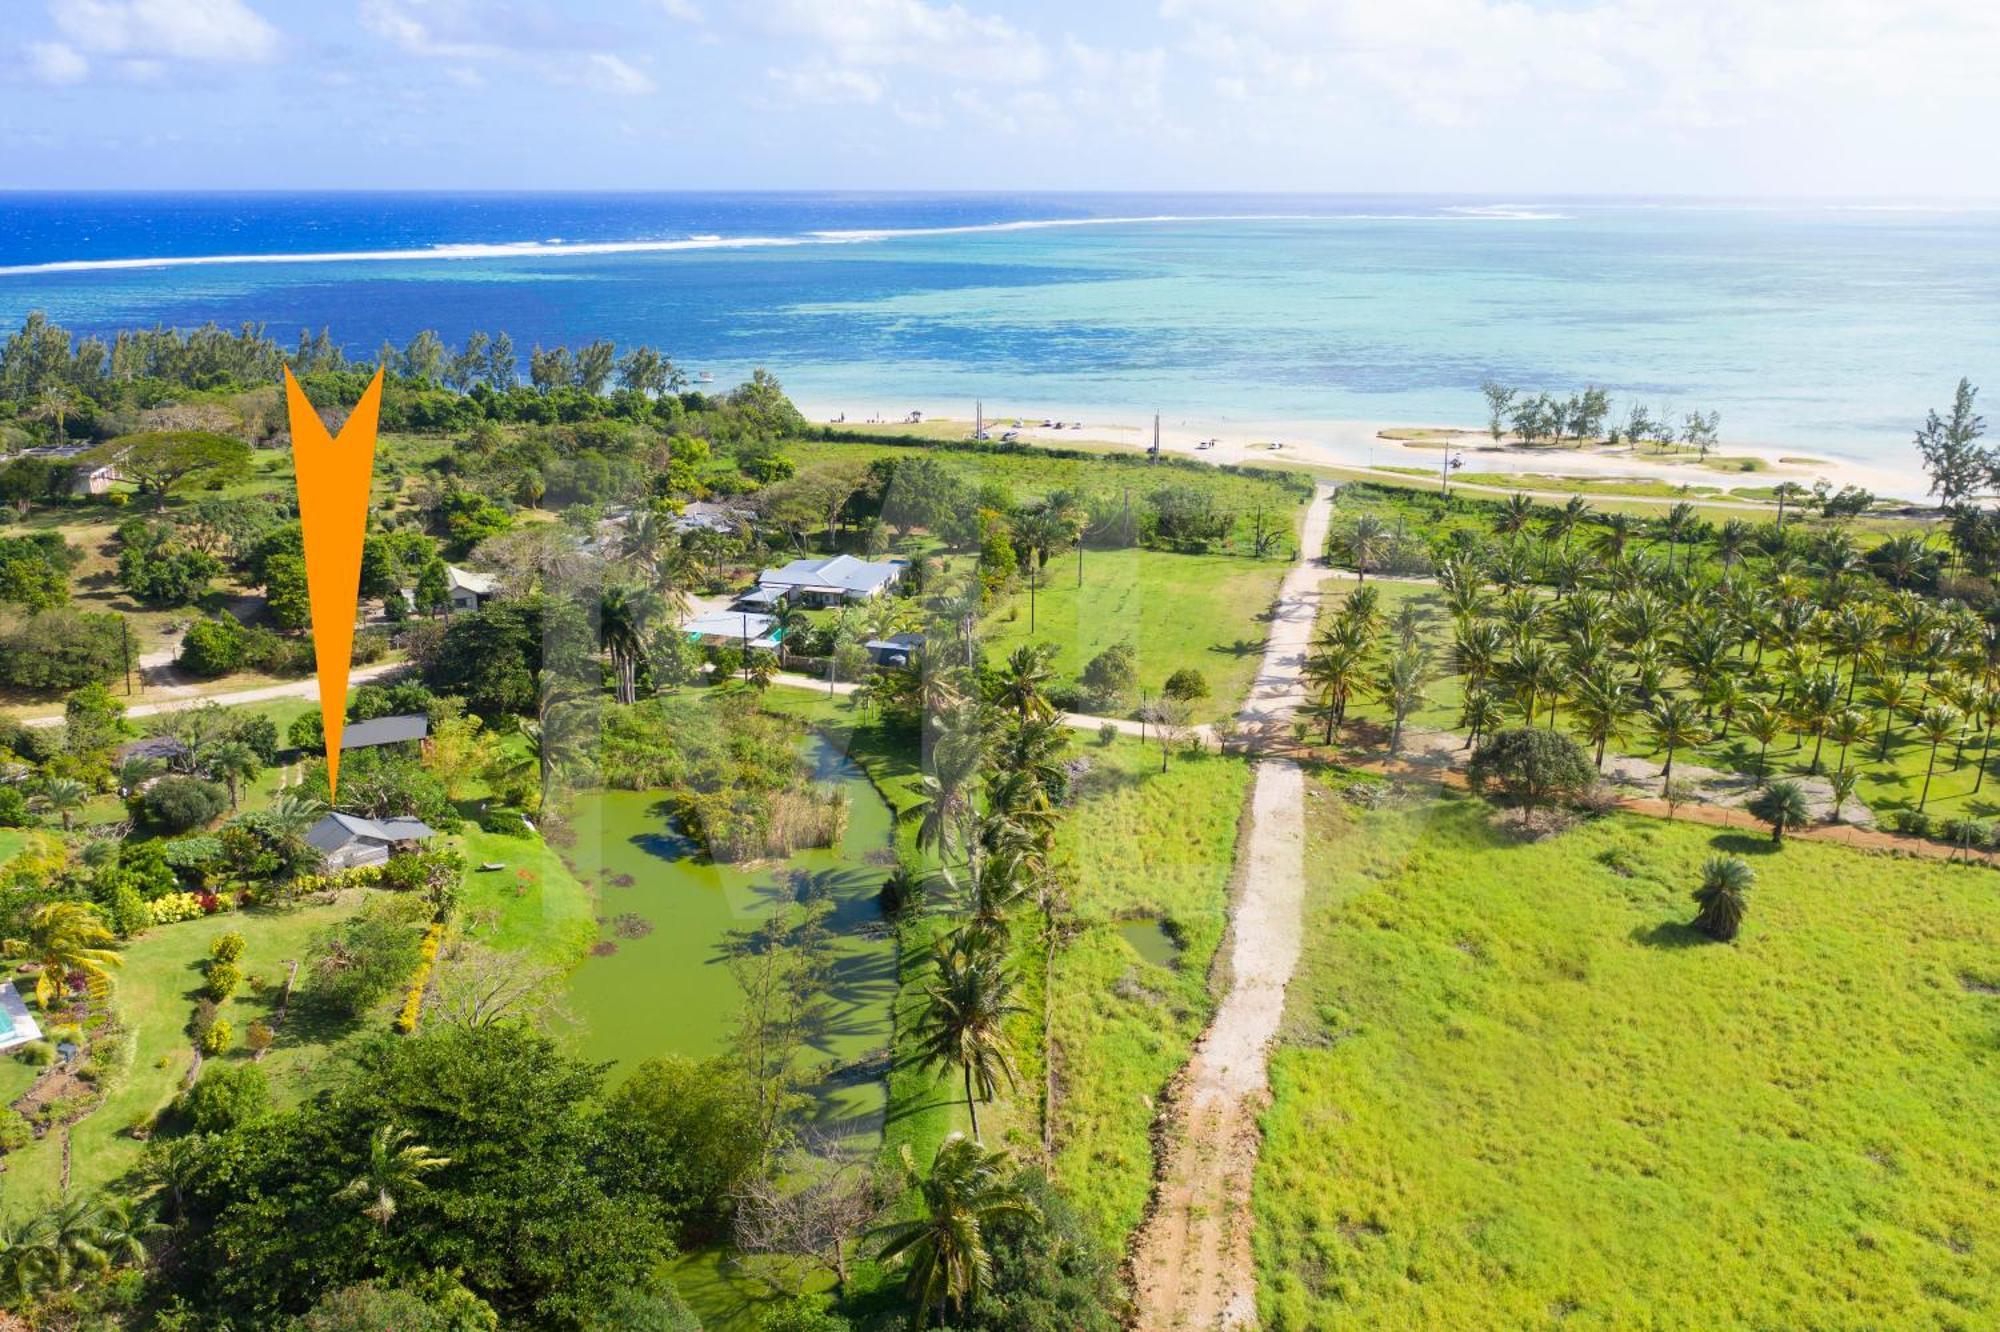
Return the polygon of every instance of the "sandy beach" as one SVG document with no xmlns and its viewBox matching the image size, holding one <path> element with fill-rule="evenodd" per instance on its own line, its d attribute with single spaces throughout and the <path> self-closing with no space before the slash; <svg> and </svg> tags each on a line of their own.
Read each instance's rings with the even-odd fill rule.
<svg viewBox="0 0 2000 1332">
<path fill-rule="evenodd" d="M 1859 486 L 1885 499 L 1923 502 L 1927 485 L 1913 452 L 1906 467 L 1894 467 L 1749 444 L 1726 443 L 1714 457 L 1757 460 L 1754 471 L 1702 465 L 1693 453 L 1636 453 L 1626 448 L 1498 445 L 1478 426 L 1402 422 L 1267 420 L 1161 413 L 1158 434 L 1163 451 L 1189 454 L 1219 463 L 1302 462 L 1407 476 L 1406 468 L 1441 473 L 1446 446 L 1464 461 L 1456 474 L 1519 476 L 1522 490 L 1560 489 L 1560 478 L 1599 481 L 1661 481 L 1716 489 L 1718 499 L 1735 488 L 1767 488 L 1783 481 Z M 1153 414 L 1129 409 L 1100 410 L 990 403 L 984 409 L 990 436 L 1018 427 L 1021 440 L 1049 444 L 1092 443 L 1143 449 L 1153 441 Z M 809 420 L 863 427 L 869 424 L 898 425 L 914 410 L 932 424 L 962 424 L 970 435 L 973 403 L 935 402 L 882 407 L 813 400 L 799 404 Z M 1385 432 L 1422 438 L 1389 438 Z M 1042 422 L 1063 422 L 1061 430 Z"/>
</svg>

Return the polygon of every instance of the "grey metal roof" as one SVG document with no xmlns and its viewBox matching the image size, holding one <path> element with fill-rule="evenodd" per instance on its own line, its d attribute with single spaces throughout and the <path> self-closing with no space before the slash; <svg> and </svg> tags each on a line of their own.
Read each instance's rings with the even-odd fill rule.
<svg viewBox="0 0 2000 1332">
<path fill-rule="evenodd" d="M 330 853 L 357 840 L 369 840 L 383 842 L 423 840 L 435 835 L 435 831 L 420 820 L 409 816 L 394 816 L 380 821 L 338 811 L 331 811 L 308 831 L 304 840 L 323 853 Z"/>
<path fill-rule="evenodd" d="M 901 562 L 878 563 L 861 560 L 851 555 L 843 554 L 827 558 L 795 560 L 776 570 L 767 570 L 760 574 L 759 581 L 763 586 L 820 589 L 850 593 L 868 593 L 893 582 L 902 575 L 905 567 Z"/>
<path fill-rule="evenodd" d="M 343 751 L 422 739 L 428 735 L 428 716 L 420 713 L 384 717 L 349 724 L 343 731 L 341 747 Z"/>
</svg>

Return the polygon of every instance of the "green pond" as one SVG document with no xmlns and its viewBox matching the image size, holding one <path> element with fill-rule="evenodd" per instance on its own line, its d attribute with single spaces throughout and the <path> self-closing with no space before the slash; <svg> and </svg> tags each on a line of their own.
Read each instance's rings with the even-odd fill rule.
<svg viewBox="0 0 2000 1332">
<path fill-rule="evenodd" d="M 880 915 L 877 893 L 892 864 L 892 812 L 859 768 L 822 738 L 814 737 L 806 751 L 818 782 L 838 784 L 850 798 L 849 818 L 839 846 L 746 865 L 718 864 L 674 826 L 660 792 L 595 792 L 580 798 L 573 818 L 578 840 L 568 856 L 576 873 L 597 892 L 600 943 L 571 977 L 570 1005 L 581 1027 L 581 1055 L 613 1064 L 612 1079 L 655 1054 L 706 1057 L 724 1052 L 741 995 L 725 959 L 730 934 L 753 925 L 780 903 L 795 901 L 805 877 L 834 904 L 827 926 L 836 939 L 827 1017 L 801 1058 L 832 1070 L 816 1087 L 819 1127 L 863 1146 L 879 1143 L 886 1103 L 883 1061 L 866 1059 L 889 1045 L 895 982 L 895 944 Z"/>
<path fill-rule="evenodd" d="M 1144 961 L 1167 968 L 1178 965 L 1180 943 L 1160 920 L 1147 918 L 1123 921 L 1118 925 L 1119 933 Z"/>
</svg>

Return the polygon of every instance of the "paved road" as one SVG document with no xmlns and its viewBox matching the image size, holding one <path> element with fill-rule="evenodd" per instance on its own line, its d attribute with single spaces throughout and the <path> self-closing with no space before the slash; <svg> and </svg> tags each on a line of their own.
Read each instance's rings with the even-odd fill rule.
<svg viewBox="0 0 2000 1332">
<path fill-rule="evenodd" d="M 210 703 L 226 706 L 253 704 L 291 698 L 317 699 L 317 682 L 314 677 L 299 681 L 230 692 L 188 696 L 129 705 L 126 710 L 127 717 L 142 717 L 175 712 Z M 353 668 L 349 683 L 358 685 L 382 678 L 407 668 L 404 662 L 387 662 Z M 27 725 L 41 727 L 60 724 L 64 718 L 61 713 L 20 719 Z"/>
</svg>

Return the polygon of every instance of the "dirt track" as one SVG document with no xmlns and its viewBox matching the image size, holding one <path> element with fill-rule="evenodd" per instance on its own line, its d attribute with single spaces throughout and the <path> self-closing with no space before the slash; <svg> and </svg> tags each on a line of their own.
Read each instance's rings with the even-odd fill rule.
<svg viewBox="0 0 2000 1332">
<path fill-rule="evenodd" d="M 1230 988 L 1171 1091 L 1156 1136 L 1161 1154 L 1152 1205 L 1129 1258 L 1135 1293 L 1135 1327 L 1146 1332 L 1168 1329 L 1255 1328 L 1255 1274 L 1250 1245 L 1251 1185 L 1261 1140 L 1257 1119 L 1268 1100 L 1267 1057 L 1282 1018 L 1286 988 L 1299 957 L 1304 880 L 1303 772 L 1288 758 L 1268 757 L 1256 765 L 1226 953 Z M 1333 490 L 1322 486 L 1306 518 L 1301 547 L 1308 557 L 1287 576 L 1274 611 L 1263 664 L 1240 720 L 1264 741 L 1281 743 L 1304 693 L 1301 673 L 1327 571 L 1318 563 L 1330 516 Z"/>
</svg>

